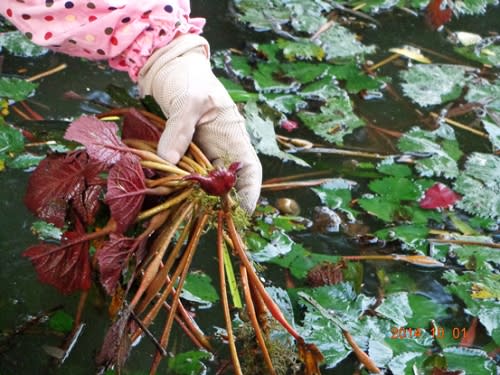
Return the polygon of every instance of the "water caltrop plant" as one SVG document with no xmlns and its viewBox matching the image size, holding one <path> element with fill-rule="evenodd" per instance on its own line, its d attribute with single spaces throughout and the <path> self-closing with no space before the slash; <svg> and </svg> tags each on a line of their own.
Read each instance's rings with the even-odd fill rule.
<svg viewBox="0 0 500 375">
<path fill-rule="evenodd" d="M 41 281 L 55 287 L 64 294 L 82 291 L 84 297 L 94 282 L 110 296 L 114 321 L 107 334 L 96 362 L 103 368 L 122 368 L 134 341 L 144 335 L 149 336 L 156 346 L 150 373 L 155 373 L 161 360 L 165 355 L 173 325 L 176 320 L 198 347 L 213 352 L 213 346 L 196 325 L 180 298 L 194 256 L 201 238 L 209 227 L 215 228 L 217 240 L 214 252 L 218 260 L 221 303 L 224 313 L 229 348 L 234 372 L 241 373 L 227 291 L 227 281 L 235 279 L 231 263 L 238 259 L 240 283 L 245 302 L 245 311 L 268 371 L 275 374 L 273 361 L 267 348 L 270 342 L 268 326 L 273 318 L 293 337 L 307 374 L 317 374 L 323 356 L 314 345 L 306 342 L 287 320 L 264 286 L 248 256 L 242 236 L 246 220 L 232 191 L 240 164 L 236 162 L 225 168 L 215 169 L 194 143 L 176 167 L 156 156 L 154 150 L 164 120 L 147 113 L 148 118 L 136 110 L 130 110 L 119 137 L 117 124 L 90 116 L 84 116 L 71 123 L 65 134 L 65 139 L 77 142 L 85 147 L 67 153 L 50 155 L 42 161 L 30 177 L 25 203 L 37 217 L 65 230 L 60 243 L 42 242 L 27 249 L 23 255 L 31 260 Z M 165 312 L 168 317 L 158 339 L 149 331 L 149 327 Z M 238 288 L 232 287 L 231 293 L 238 294 Z"/>
</svg>

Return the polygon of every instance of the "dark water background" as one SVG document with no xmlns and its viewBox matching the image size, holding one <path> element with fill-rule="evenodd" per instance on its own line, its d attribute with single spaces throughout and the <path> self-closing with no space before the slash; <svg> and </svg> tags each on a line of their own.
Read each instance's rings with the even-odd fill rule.
<svg viewBox="0 0 500 375">
<path fill-rule="evenodd" d="M 70 314 L 77 308 L 78 296 L 62 296 L 52 288 L 38 283 L 32 265 L 20 256 L 22 250 L 36 242 L 29 229 L 35 218 L 24 208 L 23 199 L 28 172 L 9 170 L 0 173 L 0 333 L 13 330 L 31 316 L 62 304 Z M 61 338 L 35 327 L 10 342 L 11 347 L 0 355 L 0 375 L 65 374 L 77 375 L 92 374 L 95 351 L 99 348 L 108 323 L 106 307 L 94 293 L 88 302 L 84 318 L 86 325 L 84 333 L 68 359 L 60 369 L 53 367 L 42 345 L 59 345 Z M 63 93 L 70 90 L 84 94 L 104 89 L 110 83 L 125 87 L 133 87 L 125 74 L 109 70 L 106 66 L 51 53 L 43 57 L 29 60 L 6 57 L 4 64 L 4 73 L 15 73 L 19 67 L 28 68 L 28 77 L 64 62 L 69 65 L 68 69 L 54 76 L 42 80 L 33 101 L 33 107 L 47 119 L 63 120 L 78 116 L 83 112 L 79 102 L 63 100 Z M 380 48 L 369 58 L 376 62 L 389 55 L 386 49 L 412 43 L 461 59 L 453 53 L 451 44 L 446 42 L 444 33 L 433 32 L 425 28 L 421 17 L 417 18 L 400 11 L 389 14 L 382 14 L 376 18 L 383 24 L 375 31 L 361 32 L 364 44 L 375 44 Z M 247 42 L 265 40 L 266 35 L 254 33 L 234 24 L 226 0 L 193 0 L 192 5 L 192 16 L 202 16 L 208 18 L 204 36 L 209 40 L 213 51 L 231 47 L 240 48 Z M 405 131 L 417 123 L 413 109 L 386 97 L 382 100 L 369 102 L 356 100 L 356 110 L 379 126 Z M 498 6 L 483 16 L 462 17 L 448 25 L 452 29 L 484 34 L 489 31 L 500 31 L 500 10 Z M 317 236 L 307 233 L 302 239 L 305 244 L 311 244 L 315 251 L 347 254 L 354 251 L 351 243 L 340 234 Z M 134 352 L 127 366 L 127 374 L 147 373 L 150 361 L 151 344 L 143 342 Z M 314 155 L 304 155 L 315 169 L 334 169 L 332 177 L 339 177 L 346 158 Z M 291 192 L 266 196 L 271 200 L 278 196 L 287 196 L 297 199 L 306 217 L 312 215 L 312 206 L 320 204 L 311 192 L 304 191 Z M 278 160 L 262 157 L 266 178 L 304 171 L 292 165 L 283 164 Z M 347 145 L 372 151 L 382 151 L 386 146 L 373 141 L 367 132 L 362 130 L 347 139 Z M 196 266 L 210 273 L 216 266 L 210 245 L 213 241 L 205 241 L 206 251 L 199 251 Z M 223 326 L 223 319 L 212 311 L 199 311 L 198 319 L 210 333 L 213 325 Z M 470 147 L 488 150 L 487 144 L 469 144 L 473 140 L 458 131 L 457 136 L 464 152 Z M 428 293 L 433 293 L 435 275 L 426 271 L 419 276 Z M 174 335 L 172 341 L 175 348 L 180 351 L 191 349 L 182 335 Z M 284 281 L 281 271 L 270 269 L 268 275 L 278 286 Z M 352 363 L 347 360 L 332 374 L 353 373 Z M 379 73 L 386 75 L 395 74 L 392 67 L 384 67 Z M 54 122 L 53 128 L 62 128 L 63 122 Z M 304 131 L 300 135 L 310 139 L 312 135 Z M 414 269 L 406 268 L 414 273 Z"/>
</svg>

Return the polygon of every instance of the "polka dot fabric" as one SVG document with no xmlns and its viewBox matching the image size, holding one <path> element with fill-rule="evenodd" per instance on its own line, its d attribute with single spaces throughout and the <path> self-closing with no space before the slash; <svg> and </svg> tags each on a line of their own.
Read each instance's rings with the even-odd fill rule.
<svg viewBox="0 0 500 375">
<path fill-rule="evenodd" d="M 86 1 L 82 0 L 69 1 L 61 0 L 0 0 L 0 13 L 35 43 L 63 53 L 95 60 L 108 59 L 110 66 L 116 69 L 128 72 L 133 81 L 137 81 L 138 73 L 151 54 L 157 49 L 165 46 L 178 35 L 191 33 L 200 34 L 205 23 L 203 18 L 190 18 L 190 0 L 105 0 Z"/>
</svg>

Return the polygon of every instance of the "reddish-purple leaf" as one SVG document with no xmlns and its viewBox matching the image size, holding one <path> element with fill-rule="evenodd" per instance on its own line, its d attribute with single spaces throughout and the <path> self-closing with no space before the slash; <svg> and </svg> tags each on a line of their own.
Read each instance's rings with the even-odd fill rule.
<svg viewBox="0 0 500 375">
<path fill-rule="evenodd" d="M 138 159 L 134 156 L 129 155 L 124 157 L 110 170 L 105 201 L 109 206 L 111 211 L 111 215 L 117 224 L 117 232 L 124 232 L 135 220 L 142 206 L 146 189 L 144 173 Z"/>
<path fill-rule="evenodd" d="M 118 136 L 118 127 L 115 123 L 102 121 L 92 116 L 83 116 L 71 123 L 66 132 L 64 137 L 65 139 L 78 142 L 85 146 L 87 152 L 91 158 L 98 160 L 108 166 L 112 165 L 119 161 L 123 153 L 126 149 L 126 145 L 122 143 Z"/>
<path fill-rule="evenodd" d="M 34 266 L 38 275 L 39 281 L 53 286 L 63 293 L 68 294 L 78 290 L 88 290 L 91 285 L 91 268 L 89 256 L 89 241 L 85 240 L 85 232 L 82 224 L 77 221 L 75 231 L 66 232 L 60 245 L 46 244 L 40 244 L 31 247 L 24 252 L 23 256 L 28 257 Z"/>
<path fill-rule="evenodd" d="M 109 241 L 106 242 L 103 247 L 98 250 L 97 255 L 97 259 L 99 266 L 101 284 L 109 295 L 114 295 L 118 281 L 119 281 L 122 271 L 126 265 L 133 251 L 138 247 L 137 239 L 124 237 L 123 235 L 111 234 Z"/>
<path fill-rule="evenodd" d="M 132 344 L 129 333 L 131 309 L 126 308 L 121 311 L 120 316 L 108 330 L 104 339 L 103 344 L 96 358 L 96 363 L 100 370 L 112 368 L 119 373 L 129 355 Z"/>
<path fill-rule="evenodd" d="M 73 206 L 78 214 L 85 224 L 93 224 L 95 220 L 95 217 L 101 205 L 100 198 L 103 187 L 99 185 L 90 185 L 83 193 L 83 194 L 77 197 L 73 201 Z"/>
<path fill-rule="evenodd" d="M 84 152 L 76 152 L 66 155 L 50 155 L 41 162 L 34 172 L 30 176 L 25 197 L 25 203 L 29 210 L 40 218 L 60 227 L 64 226 L 67 210 L 71 201 L 82 201 L 87 188 L 90 184 L 99 182 L 98 174 L 102 171 L 102 165 L 95 162 L 89 162 L 88 157 Z M 93 209 L 89 209 L 84 216 L 89 216 L 86 214 L 92 214 Z M 91 207 L 95 204 L 89 202 Z"/>
<path fill-rule="evenodd" d="M 461 197 L 454 192 L 445 185 L 441 183 L 436 183 L 424 193 L 424 197 L 420 200 L 419 204 L 421 208 L 428 209 L 447 208 L 454 205 Z"/>
<path fill-rule="evenodd" d="M 145 141 L 150 141 L 156 143 L 159 141 L 161 135 L 161 131 L 148 119 L 143 115 L 135 108 L 131 108 L 123 118 L 122 137 L 123 140 L 130 139 L 137 139 Z"/>
</svg>

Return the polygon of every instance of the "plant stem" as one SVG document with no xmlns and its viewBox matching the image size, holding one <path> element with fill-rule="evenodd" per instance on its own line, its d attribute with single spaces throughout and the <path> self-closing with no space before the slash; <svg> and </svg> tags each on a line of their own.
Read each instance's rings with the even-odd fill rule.
<svg viewBox="0 0 500 375">
<path fill-rule="evenodd" d="M 59 65 L 44 72 L 42 72 L 26 79 L 27 82 L 32 82 L 37 80 L 51 75 L 59 72 L 67 68 L 67 64 L 64 63 Z"/>
<path fill-rule="evenodd" d="M 429 242 L 448 244 L 466 245 L 475 246 L 482 246 L 491 248 L 500 249 L 500 244 L 496 243 L 485 242 L 477 241 L 462 240 L 444 239 L 429 239 Z"/>
<path fill-rule="evenodd" d="M 320 179 L 304 181 L 281 182 L 275 183 L 268 183 L 262 184 L 261 189 L 264 190 L 277 191 L 288 190 L 298 188 L 318 186 L 332 180 L 331 178 L 323 178 L 325 179 Z"/>
<path fill-rule="evenodd" d="M 382 66 L 387 64 L 397 59 L 402 55 L 395 53 L 377 63 L 365 69 L 369 72 L 367 73 L 371 73 L 376 70 Z"/>
<path fill-rule="evenodd" d="M 180 175 L 181 176 L 186 176 L 190 174 L 190 173 L 173 165 L 167 163 L 165 160 L 161 159 L 161 162 L 157 162 L 146 160 L 141 161 L 141 165 L 145 168 L 155 169 L 156 170 L 164 172 L 167 172 Z"/>
<path fill-rule="evenodd" d="M 243 374 L 241 368 L 236 348 L 234 335 L 233 334 L 232 321 L 230 313 L 226 287 L 224 263 L 223 229 L 223 220 L 224 212 L 219 209 L 217 223 L 217 249 L 218 265 L 220 284 L 221 298 L 228 339 L 228 343 L 231 355 L 233 366 L 234 374 Z"/>
<path fill-rule="evenodd" d="M 466 125 L 454 120 L 444 117 L 442 117 L 437 114 L 433 112 L 429 113 L 433 118 L 437 119 L 441 119 L 450 125 L 454 126 L 461 129 L 465 130 L 476 135 L 480 136 L 484 138 L 489 138 L 488 134 L 485 133 Z"/>
<path fill-rule="evenodd" d="M 148 210 L 144 211 L 137 216 L 137 221 L 141 221 L 157 214 L 158 213 L 178 204 L 189 197 L 194 189 L 188 188 L 182 193 L 177 196 L 170 199 Z"/>
<path fill-rule="evenodd" d="M 240 269 L 241 281 L 244 293 L 246 303 L 246 307 L 248 315 L 255 332 L 256 339 L 264 357 L 264 360 L 268 369 L 271 374 L 275 375 L 276 372 L 273 366 L 271 358 L 267 349 L 266 343 L 259 324 L 255 310 L 251 294 L 248 276 L 246 269 L 243 265 L 240 265 Z"/>
</svg>

